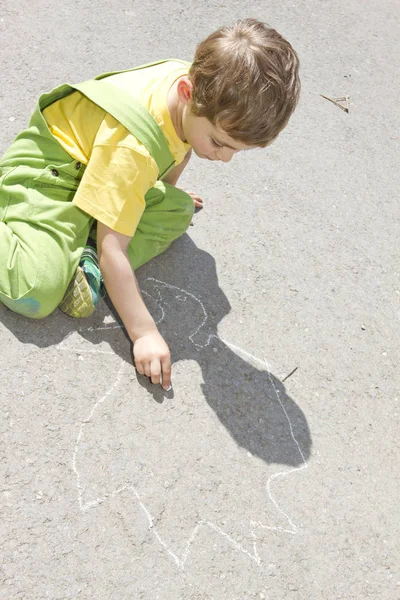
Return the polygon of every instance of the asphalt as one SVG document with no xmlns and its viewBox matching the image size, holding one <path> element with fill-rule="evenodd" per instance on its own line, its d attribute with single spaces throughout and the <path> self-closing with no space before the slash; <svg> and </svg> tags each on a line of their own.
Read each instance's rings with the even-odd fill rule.
<svg viewBox="0 0 400 600">
<path fill-rule="evenodd" d="M 219 26 L 250 15 L 270 23 L 291 41 L 301 60 L 302 96 L 298 109 L 281 138 L 266 150 L 245 152 L 225 166 L 194 159 L 182 178 L 182 186 L 199 192 L 206 204 L 187 233 L 162 256 L 137 271 L 147 303 L 170 345 L 173 357 L 173 391 L 165 395 L 134 372 L 130 345 L 108 302 L 102 301 L 94 317 L 76 322 L 58 311 L 44 321 L 29 321 L 0 306 L 1 388 L 0 445 L 0 595 L 1 599 L 192 600 L 355 600 L 400 598 L 399 551 L 399 251 L 399 122 L 398 49 L 400 10 L 396 1 L 289 2 L 209 2 L 66 1 L 56 4 L 3 0 L 0 7 L 1 71 L 0 148 L 3 152 L 26 123 L 39 95 L 64 81 L 77 82 L 106 71 L 121 69 L 165 57 L 192 58 L 196 42 Z M 348 114 L 320 95 L 349 98 Z"/>
</svg>

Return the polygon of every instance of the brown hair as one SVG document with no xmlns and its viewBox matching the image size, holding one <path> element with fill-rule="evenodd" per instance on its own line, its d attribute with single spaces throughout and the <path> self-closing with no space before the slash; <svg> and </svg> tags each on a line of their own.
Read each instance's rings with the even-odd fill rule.
<svg viewBox="0 0 400 600">
<path fill-rule="evenodd" d="M 235 139 L 249 145 L 264 147 L 271 143 L 286 125 L 299 100 L 300 82 L 298 74 L 299 62 L 297 55 L 290 44 L 276 31 L 265 24 L 253 19 L 246 19 L 237 22 L 231 27 L 222 27 L 213 33 L 198 45 L 189 73 L 193 88 L 191 109 L 193 114 L 204 117 Z"/>
</svg>

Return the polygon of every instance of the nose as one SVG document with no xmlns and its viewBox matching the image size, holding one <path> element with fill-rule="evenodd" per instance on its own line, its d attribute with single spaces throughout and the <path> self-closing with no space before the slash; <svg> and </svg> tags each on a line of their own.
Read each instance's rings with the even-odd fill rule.
<svg viewBox="0 0 400 600">
<path fill-rule="evenodd" d="M 220 160 L 226 163 L 230 162 L 230 161 L 235 153 L 235 150 L 233 150 L 229 148 L 223 148 L 222 152 L 220 154 Z"/>
</svg>

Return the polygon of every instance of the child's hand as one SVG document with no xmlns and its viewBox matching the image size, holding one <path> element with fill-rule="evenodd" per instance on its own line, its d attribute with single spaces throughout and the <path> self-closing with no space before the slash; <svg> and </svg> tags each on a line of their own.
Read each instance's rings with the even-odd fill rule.
<svg viewBox="0 0 400 600">
<path fill-rule="evenodd" d="M 198 194 L 192 191 L 186 191 L 186 192 L 193 200 L 196 209 L 197 208 L 202 209 L 204 206 L 203 201 L 198 195 Z"/>
<path fill-rule="evenodd" d="M 165 341 L 158 331 L 155 331 L 138 338 L 134 343 L 134 359 L 136 368 L 139 373 L 150 378 L 153 384 L 161 384 L 166 391 L 171 387 L 171 361 L 169 349 Z"/>
<path fill-rule="evenodd" d="M 194 203 L 195 209 L 196 209 L 200 210 L 204 208 L 204 204 L 202 199 L 196 193 L 192 191 L 188 191 L 184 190 L 192 199 Z M 189 224 L 193 226 L 194 224 L 193 219 Z M 181 189 L 183 188 L 178 188 Z"/>
<path fill-rule="evenodd" d="M 179 186 L 175 186 L 179 189 L 183 191 L 189 195 L 192 199 L 194 203 L 195 208 L 202 209 L 204 206 L 203 200 L 200 198 L 196 192 L 185 190 Z"/>
</svg>

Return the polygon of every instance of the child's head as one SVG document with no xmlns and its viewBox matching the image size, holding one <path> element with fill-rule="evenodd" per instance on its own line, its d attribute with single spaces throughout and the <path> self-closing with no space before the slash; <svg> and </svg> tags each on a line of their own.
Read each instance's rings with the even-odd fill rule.
<svg viewBox="0 0 400 600">
<path fill-rule="evenodd" d="M 190 81 L 193 87 L 191 95 L 191 113 L 197 116 L 206 118 L 210 123 L 226 133 L 231 138 L 251 147 L 265 147 L 273 141 L 286 125 L 297 104 L 300 89 L 298 57 L 289 43 L 278 33 L 263 23 L 252 19 L 245 19 L 230 27 L 222 27 L 208 37 L 198 45 L 189 74 Z"/>
</svg>

